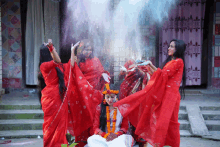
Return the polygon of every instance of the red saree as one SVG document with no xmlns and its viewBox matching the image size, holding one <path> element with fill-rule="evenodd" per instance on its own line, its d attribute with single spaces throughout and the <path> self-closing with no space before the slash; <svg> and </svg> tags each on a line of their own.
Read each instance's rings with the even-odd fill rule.
<svg viewBox="0 0 220 147">
<path fill-rule="evenodd" d="M 95 57 L 91 59 L 89 58 L 84 62 L 80 62 L 79 65 L 80 69 L 87 80 L 90 84 L 90 85 L 94 87 L 95 89 L 100 90 L 102 91 L 104 87 L 105 82 L 103 78 L 102 77 L 102 73 L 106 73 L 110 74 L 106 71 L 105 71 L 100 61 L 97 57 Z"/>
<path fill-rule="evenodd" d="M 42 99 L 41 97 L 42 108 L 44 112 L 44 122 L 43 126 L 44 138 L 44 147 L 59 147 L 63 144 L 67 144 L 66 135 L 68 129 L 73 136 L 80 136 L 84 131 L 88 133 L 88 128 L 91 128 L 93 124 L 93 119 L 95 112 L 96 106 L 101 103 L 102 98 L 102 94 L 100 90 L 95 90 L 91 87 L 79 68 L 75 62 L 74 68 L 70 66 L 70 62 L 61 66 L 61 64 L 57 64 L 53 61 L 48 62 L 41 63 L 40 69 L 42 73 L 45 80 L 46 86 L 42 91 Z M 59 84 L 57 74 L 55 67 L 59 67 L 64 74 L 64 78 L 67 89 L 64 95 L 63 102 L 60 98 L 59 91 Z M 89 137 L 88 135 L 86 139 Z"/>
<path fill-rule="evenodd" d="M 96 108 L 97 105 L 101 103 L 103 95 L 102 94 L 100 90 L 96 90 L 91 86 L 90 85 L 84 75 L 81 71 L 76 62 L 74 66 L 71 70 L 72 73 L 68 74 L 70 75 L 70 81 L 71 81 L 68 86 L 69 87 L 67 92 L 68 98 L 68 107 L 69 111 L 68 130 L 70 131 L 71 135 L 75 136 L 75 141 L 78 142 L 83 141 L 87 141 L 87 138 L 93 133 L 93 129 L 90 130 L 89 128 L 92 128 L 93 123 L 94 116 Z M 86 144 L 81 142 L 77 145 L 79 146 L 83 146 Z"/>
<path fill-rule="evenodd" d="M 178 113 L 179 109 L 180 99 L 179 89 L 182 77 L 183 71 L 183 67 L 184 67 L 182 59 L 176 59 L 168 62 L 162 70 L 158 68 L 158 69 L 153 75 L 147 85 L 144 89 L 121 100 L 114 104 L 114 106 L 118 106 L 121 113 L 124 117 L 128 116 L 129 120 L 136 129 L 135 134 L 144 139 L 148 142 L 154 146 L 161 147 L 165 145 L 169 145 L 173 147 L 179 147 L 180 141 L 179 127 L 178 118 Z M 131 115 L 134 110 L 139 107 L 140 110 L 139 113 L 135 115 Z"/>
<path fill-rule="evenodd" d="M 46 84 L 47 86 L 41 91 L 42 95 L 41 99 L 42 109 L 44 113 L 43 134 L 44 147 L 60 147 L 62 143 L 63 144 L 67 144 L 66 136 L 65 136 L 67 129 L 67 121 L 68 117 L 67 104 L 67 99 L 65 96 L 63 99 L 63 103 L 62 101 L 59 94 L 59 84 L 57 74 L 57 72 L 55 68 L 56 67 L 60 68 L 62 72 L 63 67 L 62 69 L 60 66 L 53 61 L 49 61 L 51 62 L 45 62 L 41 64 L 40 69 L 43 76 Z"/>
</svg>

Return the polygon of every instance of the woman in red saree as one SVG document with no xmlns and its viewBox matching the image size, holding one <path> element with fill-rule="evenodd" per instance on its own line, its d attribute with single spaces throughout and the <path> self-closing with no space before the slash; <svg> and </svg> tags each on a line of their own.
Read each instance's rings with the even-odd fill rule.
<svg viewBox="0 0 220 147">
<path fill-rule="evenodd" d="M 41 101 L 42 109 L 44 113 L 43 134 L 44 147 L 60 147 L 62 143 L 63 144 L 67 144 L 66 136 L 65 136 L 67 128 L 67 119 L 68 117 L 67 112 L 68 114 L 67 107 L 67 101 L 64 95 L 66 88 L 64 80 L 64 68 L 65 67 L 60 64 L 61 61 L 55 49 L 52 45 L 53 44 L 49 44 L 48 46 L 43 45 L 40 50 L 40 70 L 38 78 L 39 79 L 39 83 L 40 93 L 39 97 Z"/>
<path fill-rule="evenodd" d="M 68 129 L 73 136 L 79 136 L 86 130 L 91 127 L 93 122 L 93 118 L 95 111 L 96 106 L 101 103 L 102 95 L 101 91 L 93 89 L 89 84 L 87 80 L 84 76 L 76 63 L 76 59 L 74 53 L 76 48 L 79 44 L 79 41 L 76 45 L 72 46 L 71 60 L 65 64 L 60 64 L 60 59 L 53 46 L 48 47 L 44 46 L 40 51 L 40 67 L 39 84 L 41 92 L 40 96 L 42 107 L 44 114 L 43 133 L 44 147 L 59 147 L 63 144 L 67 144 L 66 135 Z"/>
<path fill-rule="evenodd" d="M 89 111 L 91 115 L 94 115 L 94 111 L 97 105 L 101 103 L 102 98 L 101 93 L 104 87 L 104 84 L 110 82 L 109 79 L 110 79 L 109 74 L 107 71 L 105 71 L 99 59 L 93 56 L 93 44 L 91 40 L 85 39 L 80 42 L 80 46 L 77 48 L 77 52 L 74 53 L 78 54 L 74 57 L 76 58 L 75 69 L 78 68 L 78 70 L 74 71 L 84 75 L 79 76 L 86 80 L 80 80 L 80 82 L 82 82 L 89 87 L 85 90 L 92 89 L 94 90 L 85 91 L 77 94 L 80 97 L 87 97 L 84 95 L 88 95 L 89 97 L 87 98 L 92 99 L 91 96 L 89 96 L 88 93 L 97 99 L 97 101 L 89 102 L 92 107 Z M 93 134 L 93 132 L 92 123 L 90 123 L 90 127 L 84 127 L 84 131 L 79 134 L 74 133 L 75 138 L 75 142 L 79 142 L 78 147 L 82 147 L 86 144 L 87 138 Z M 88 120 L 88 116 L 83 116 L 82 120 L 84 120 L 85 121 L 81 123 L 85 123 L 87 117 Z M 81 110 L 80 106 L 78 110 Z M 70 132 L 72 136 L 74 134 Z M 93 121 L 93 116 L 90 117 L 92 117 L 92 121 Z M 87 120 L 87 122 L 90 122 L 90 121 Z M 82 83 L 79 84 L 83 85 Z M 77 83 L 74 84 L 77 85 Z"/>
<path fill-rule="evenodd" d="M 94 89 L 100 90 L 102 91 L 106 82 L 109 83 L 110 81 L 109 82 L 110 77 L 109 76 L 109 72 L 105 71 L 100 61 L 97 57 L 94 57 L 93 52 L 94 52 L 93 45 L 92 41 L 88 39 L 85 39 L 80 42 L 80 48 L 76 49 L 79 51 L 77 51 L 78 65 L 83 74 L 89 83 L 90 85 L 94 87 Z"/>
<path fill-rule="evenodd" d="M 182 40 L 177 40 L 175 39 L 170 42 L 170 46 L 168 49 L 168 57 L 162 66 L 162 70 L 159 68 L 157 68 L 151 64 L 152 71 L 155 71 L 153 75 L 147 85 L 144 89 L 121 100 L 113 105 L 118 107 L 123 117 L 129 116 L 129 120 L 136 128 L 135 134 L 144 139 L 155 147 L 162 147 L 165 145 L 169 145 L 173 147 L 179 147 L 180 143 L 180 135 L 179 130 L 178 115 L 181 97 L 179 91 L 180 85 L 183 78 L 182 86 L 186 85 L 185 84 L 184 63 L 184 54 L 186 46 Z M 130 115 L 138 106 L 141 110 L 138 114 L 134 115 Z"/>
</svg>

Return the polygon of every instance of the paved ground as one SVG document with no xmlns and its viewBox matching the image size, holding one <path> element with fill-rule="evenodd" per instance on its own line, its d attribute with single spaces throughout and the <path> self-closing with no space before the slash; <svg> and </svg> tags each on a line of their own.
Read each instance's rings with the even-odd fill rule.
<svg viewBox="0 0 220 147">
<path fill-rule="evenodd" d="M 0 140 L 0 145 L 0 147 L 43 147 L 43 140 L 41 139 L 13 139 L 11 140 Z M 220 141 L 216 141 L 208 140 L 200 138 L 195 138 L 189 137 L 191 138 L 186 137 L 182 137 L 181 140 L 180 147 L 220 147 Z M 11 143 L 5 144 L 1 144 L 5 141 L 11 141 Z M 148 147 L 153 147 L 150 145 L 148 145 Z"/>
</svg>

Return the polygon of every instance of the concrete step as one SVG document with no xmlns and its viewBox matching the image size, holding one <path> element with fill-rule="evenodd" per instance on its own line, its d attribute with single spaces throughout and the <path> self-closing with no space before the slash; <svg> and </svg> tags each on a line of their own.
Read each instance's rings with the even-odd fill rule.
<svg viewBox="0 0 220 147">
<path fill-rule="evenodd" d="M 205 123 L 209 131 L 220 131 L 220 120 L 205 120 Z"/>
<path fill-rule="evenodd" d="M 186 120 L 181 120 L 177 121 L 180 123 L 180 130 L 189 130 L 190 129 L 190 125 L 188 121 Z"/>
<path fill-rule="evenodd" d="M 180 110 L 186 110 L 186 106 L 180 105 L 179 111 Z"/>
<path fill-rule="evenodd" d="M 43 111 L 39 109 L 37 110 L 0 110 L 0 118 L 3 119 L 43 119 Z M 179 120 L 187 120 L 188 118 L 187 112 L 184 110 L 179 110 Z"/>
<path fill-rule="evenodd" d="M 43 131 L 41 130 L 21 130 L 17 131 L 19 130 L 15 131 L 14 130 L 12 131 L 0 131 L 0 138 L 4 138 L 3 137 L 6 139 L 22 138 L 37 138 L 39 135 L 42 139 L 43 137 Z"/>
<path fill-rule="evenodd" d="M 200 106 L 200 110 L 202 111 L 211 110 L 215 111 L 216 110 L 220 110 L 220 106 Z"/>
<path fill-rule="evenodd" d="M 188 130 L 180 130 L 180 136 L 183 137 L 188 137 L 192 136 L 191 132 Z"/>
<path fill-rule="evenodd" d="M 204 119 L 207 120 L 220 120 L 220 111 L 201 111 L 202 114 Z"/>
<path fill-rule="evenodd" d="M 0 110 L 16 110 L 31 109 L 41 109 L 41 105 L 1 105 L 0 103 Z"/>
<path fill-rule="evenodd" d="M 178 120 L 188 120 L 188 115 L 186 111 L 187 110 L 179 110 Z"/>
<path fill-rule="evenodd" d="M 39 109 L 35 110 L 0 110 L 0 118 L 3 119 L 43 119 L 43 111 Z"/>
<path fill-rule="evenodd" d="M 0 130 L 4 131 L 9 130 L 42 130 L 42 125 L 44 121 L 43 119 L 11 119 L 9 120 L 0 120 Z"/>
</svg>

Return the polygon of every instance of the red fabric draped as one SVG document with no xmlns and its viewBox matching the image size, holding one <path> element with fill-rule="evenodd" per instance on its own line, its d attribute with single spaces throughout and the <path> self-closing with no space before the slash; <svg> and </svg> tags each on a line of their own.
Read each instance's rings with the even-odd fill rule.
<svg viewBox="0 0 220 147">
<path fill-rule="evenodd" d="M 72 73 L 70 76 L 70 81 L 68 90 L 67 94 L 69 99 L 68 100 L 69 115 L 68 130 L 70 131 L 71 135 L 76 136 L 80 135 L 81 133 L 91 127 L 92 127 L 93 120 L 95 112 L 96 106 L 101 103 L 102 97 L 103 97 L 101 91 L 97 90 L 94 90 L 88 83 L 88 82 L 84 76 L 76 63 L 75 64 L 73 69 L 72 67 Z"/>
<path fill-rule="evenodd" d="M 96 89 L 99 90 L 103 90 L 105 82 L 104 81 L 102 77 L 102 73 L 106 73 L 110 74 L 106 71 L 105 71 L 100 61 L 97 57 L 95 57 L 91 59 L 89 58 L 85 60 L 87 61 L 83 62 L 80 62 L 79 65 L 80 69 L 87 80 L 90 84 L 91 85 Z"/>
<path fill-rule="evenodd" d="M 87 80 L 84 76 L 76 63 L 75 63 L 74 67 L 70 67 L 70 62 L 61 66 L 52 61 L 43 63 L 40 68 L 44 78 L 47 86 L 42 90 L 42 96 L 41 100 L 42 104 L 42 108 L 44 112 L 44 122 L 43 126 L 44 138 L 44 147 L 61 146 L 61 144 L 67 144 L 66 135 L 68 129 L 73 136 L 81 136 L 84 132 L 88 133 L 85 139 L 86 141 L 88 136 L 89 138 L 88 128 L 92 128 L 95 111 L 97 105 L 101 103 L 102 97 L 103 97 L 101 91 L 97 90 L 90 86 Z M 59 67 L 64 74 L 64 78 L 67 89 L 64 95 L 63 102 L 60 98 L 59 91 L 59 84 L 57 74 L 55 67 Z M 90 131 L 93 132 L 93 130 Z"/>
<path fill-rule="evenodd" d="M 165 145 L 170 145 L 173 147 L 179 147 L 180 140 L 179 131 L 178 115 L 180 99 L 179 88 L 181 82 L 183 70 L 183 63 L 182 59 L 177 59 L 171 61 L 167 63 L 163 70 L 159 69 L 154 73 L 147 85 L 144 89 L 121 100 L 114 104 L 114 106 L 118 106 L 121 113 L 124 117 L 128 116 L 129 120 L 136 129 L 135 134 L 144 139 L 148 142 L 154 146 L 161 147 Z M 138 108 L 139 111 L 138 115 L 130 115 Z"/>
<path fill-rule="evenodd" d="M 120 86 L 120 90 L 119 99 L 122 99 L 132 94 L 133 94 L 132 91 L 136 85 L 138 87 L 136 87 L 134 92 L 136 92 L 142 90 L 142 86 L 143 86 L 142 84 L 146 85 L 148 81 L 148 78 L 147 73 L 149 70 L 149 66 L 139 66 L 138 68 L 145 73 L 142 73 L 136 69 L 136 70 L 129 72 L 126 76 L 124 80 Z M 140 84 L 137 83 L 141 82 L 140 83 Z"/>
<path fill-rule="evenodd" d="M 91 59 L 89 58 L 85 60 L 87 61 L 83 62 L 80 62 L 79 65 L 80 69 L 82 73 L 85 78 L 93 88 L 94 89 L 102 91 L 104 87 L 105 82 L 102 76 L 102 73 L 105 73 L 110 74 L 106 71 L 105 71 L 100 61 L 97 57 L 95 57 Z M 90 128 L 89 128 L 81 133 L 80 135 L 75 136 L 75 141 L 87 141 L 87 138 L 93 134 L 93 130 L 91 126 Z M 82 143 L 79 143 L 78 146 L 80 147 L 82 147 L 86 144 Z M 99 92 L 96 93 L 96 94 L 97 95 Z M 92 104 L 89 106 L 93 106 Z M 88 83 L 87 84 L 88 86 Z"/>
<path fill-rule="evenodd" d="M 56 67 L 60 68 L 62 70 L 63 68 L 57 64 L 52 61 L 49 62 L 45 62 L 41 64 L 40 69 L 43 76 L 46 84 L 47 86 L 41 91 L 42 93 L 41 103 L 42 105 L 42 109 L 44 113 L 43 133 L 44 147 L 60 147 L 62 143 L 63 144 L 67 144 L 66 136 L 65 136 L 67 129 L 67 121 L 68 117 L 67 104 L 67 99 L 65 96 L 62 103 L 62 101 L 59 94 L 59 86 L 58 81 L 57 72 L 55 68 Z"/>
</svg>

